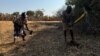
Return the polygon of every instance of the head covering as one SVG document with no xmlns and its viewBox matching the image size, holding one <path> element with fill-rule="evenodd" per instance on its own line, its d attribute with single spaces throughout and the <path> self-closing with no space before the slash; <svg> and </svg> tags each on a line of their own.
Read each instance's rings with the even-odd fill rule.
<svg viewBox="0 0 100 56">
<path fill-rule="evenodd" d="M 21 15 L 21 19 L 24 20 L 26 19 L 26 13 L 24 11 Z"/>
<path fill-rule="evenodd" d="M 71 13 L 72 9 L 72 7 L 68 5 L 66 9 L 66 11 L 68 14 Z"/>
</svg>

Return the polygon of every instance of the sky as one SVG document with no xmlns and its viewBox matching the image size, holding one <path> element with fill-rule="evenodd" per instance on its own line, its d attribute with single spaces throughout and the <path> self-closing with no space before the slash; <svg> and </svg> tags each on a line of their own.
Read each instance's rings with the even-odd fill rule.
<svg viewBox="0 0 100 56">
<path fill-rule="evenodd" d="M 0 12 L 3 13 L 12 13 L 17 11 L 21 13 L 22 12 L 29 10 L 33 10 L 34 11 L 40 9 L 44 9 L 44 14 L 47 15 L 51 16 L 51 15 L 55 14 L 57 10 L 59 10 L 63 5 L 64 7 L 65 1 L 66 0 L 0 0 Z"/>
</svg>

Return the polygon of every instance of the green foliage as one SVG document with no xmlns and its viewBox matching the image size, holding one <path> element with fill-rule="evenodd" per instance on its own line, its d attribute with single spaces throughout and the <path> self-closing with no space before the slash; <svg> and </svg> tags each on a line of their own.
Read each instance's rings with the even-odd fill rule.
<svg viewBox="0 0 100 56">
<path fill-rule="evenodd" d="M 62 14 L 63 10 L 62 11 L 61 9 L 57 11 L 56 16 L 60 18 L 62 18 Z"/>
<path fill-rule="evenodd" d="M 42 12 L 44 11 L 39 10 L 35 11 L 35 17 L 38 18 L 43 17 L 44 13 Z"/>
<path fill-rule="evenodd" d="M 100 18 L 99 20 L 100 16 L 100 9 L 99 4 L 100 6 L 100 1 L 98 0 L 66 0 L 65 4 L 66 2 L 66 6 L 67 5 L 71 4 L 69 5 L 75 5 L 74 14 L 75 17 L 73 18 L 77 19 L 84 11 L 85 8 L 85 12 L 86 11 L 88 15 L 83 19 L 85 20 L 82 20 L 79 24 L 81 25 L 78 27 L 83 27 L 81 28 L 86 29 L 86 24 L 87 25 L 89 25 L 87 27 L 98 27 L 99 26 L 100 28 Z M 84 9 L 83 10 L 83 8 L 84 8 Z M 92 26 L 89 26 L 90 25 Z M 85 27 L 84 28 L 84 26 L 85 26 Z"/>
<path fill-rule="evenodd" d="M 77 3 L 77 0 L 66 0 L 65 4 L 67 5 L 72 4 L 73 5 Z"/>
<path fill-rule="evenodd" d="M 35 12 L 34 14 L 34 11 L 29 10 L 28 12 L 27 10 L 27 15 L 30 16 L 34 16 Z"/>
<path fill-rule="evenodd" d="M 19 12 L 13 12 L 12 15 L 19 15 Z"/>
</svg>

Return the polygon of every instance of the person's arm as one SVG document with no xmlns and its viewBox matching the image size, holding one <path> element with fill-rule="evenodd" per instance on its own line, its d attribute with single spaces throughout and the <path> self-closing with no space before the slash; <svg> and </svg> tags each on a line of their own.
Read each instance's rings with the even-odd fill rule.
<svg viewBox="0 0 100 56">
<path fill-rule="evenodd" d="M 29 31 L 29 29 L 27 24 L 26 22 L 25 26 L 28 31 Z"/>
<path fill-rule="evenodd" d="M 29 31 L 28 25 L 26 24 L 28 24 L 27 21 L 28 21 L 26 16 L 25 23 L 25 28 Z"/>
</svg>

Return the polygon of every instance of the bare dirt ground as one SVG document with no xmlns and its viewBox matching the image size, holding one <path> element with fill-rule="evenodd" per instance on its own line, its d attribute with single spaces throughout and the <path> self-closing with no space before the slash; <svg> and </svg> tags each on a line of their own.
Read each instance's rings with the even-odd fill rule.
<svg viewBox="0 0 100 56">
<path fill-rule="evenodd" d="M 33 29 L 33 33 L 32 35 L 28 35 L 26 36 L 26 40 L 25 42 L 21 41 L 21 38 L 18 38 L 16 43 L 14 45 L 13 40 L 13 24 L 10 22 L 3 22 L 1 23 L 0 21 L 0 56 L 100 56 L 100 39 L 99 37 L 95 38 L 91 35 L 82 35 L 82 36 L 78 34 L 75 34 L 76 41 L 79 43 L 80 43 L 81 46 L 79 47 L 67 45 L 66 44 L 64 40 L 63 32 L 61 28 L 58 27 L 62 25 L 60 24 L 62 23 L 52 22 L 47 23 L 49 22 L 35 23 L 31 22 L 27 25 L 29 26 L 32 31 Z M 70 37 L 68 33 L 67 37 L 67 41 L 70 41 Z"/>
</svg>

